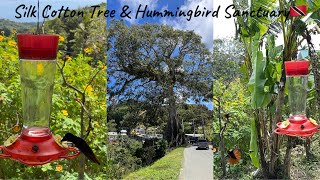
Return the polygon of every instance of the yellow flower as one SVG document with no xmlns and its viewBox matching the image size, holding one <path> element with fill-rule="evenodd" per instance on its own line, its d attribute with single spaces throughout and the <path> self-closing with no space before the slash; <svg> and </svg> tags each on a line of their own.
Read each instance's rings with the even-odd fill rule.
<svg viewBox="0 0 320 180">
<path fill-rule="evenodd" d="M 84 51 L 86 54 L 91 54 L 92 53 L 92 49 L 90 48 L 85 48 Z"/>
<path fill-rule="evenodd" d="M 93 88 L 90 84 L 86 89 L 86 93 L 87 91 L 89 95 L 91 95 L 93 91 Z"/>
<path fill-rule="evenodd" d="M 16 46 L 16 42 L 12 41 L 10 41 L 7 43 L 11 46 Z"/>
<path fill-rule="evenodd" d="M 16 133 L 20 131 L 20 127 L 17 123 L 13 128 L 13 132 L 15 132 Z"/>
<path fill-rule="evenodd" d="M 62 171 L 63 167 L 62 165 L 57 165 L 56 167 L 56 171 L 58 171 L 58 172 Z"/>
<path fill-rule="evenodd" d="M 65 38 L 64 37 L 59 35 L 59 42 L 64 42 L 65 40 Z"/>
<path fill-rule="evenodd" d="M 39 75 L 43 74 L 44 70 L 43 64 L 37 64 L 37 74 Z"/>
<path fill-rule="evenodd" d="M 102 69 L 105 70 L 107 69 L 107 66 L 104 65 Z"/>
<path fill-rule="evenodd" d="M 0 35 L 0 40 L 1 42 L 4 38 L 4 36 Z"/>
<path fill-rule="evenodd" d="M 63 110 L 61 111 L 64 116 L 68 116 L 68 111 L 67 110 Z"/>
<path fill-rule="evenodd" d="M 216 148 L 212 148 L 213 153 L 217 152 L 217 149 Z"/>
<path fill-rule="evenodd" d="M 66 61 L 71 61 L 73 59 L 71 57 L 67 55 L 66 57 Z"/>
</svg>

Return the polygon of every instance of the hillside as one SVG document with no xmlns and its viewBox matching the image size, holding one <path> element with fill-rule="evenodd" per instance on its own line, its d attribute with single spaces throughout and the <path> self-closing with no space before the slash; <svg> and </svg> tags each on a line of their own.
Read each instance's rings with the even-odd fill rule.
<svg viewBox="0 0 320 180">
<path fill-rule="evenodd" d="M 4 31 L 4 32 L 6 36 L 10 34 L 10 32 L 12 29 L 16 29 L 18 33 L 23 33 L 30 32 L 36 25 L 36 23 L 20 23 L 12 21 L 5 19 L 0 19 L 0 31 Z"/>
</svg>

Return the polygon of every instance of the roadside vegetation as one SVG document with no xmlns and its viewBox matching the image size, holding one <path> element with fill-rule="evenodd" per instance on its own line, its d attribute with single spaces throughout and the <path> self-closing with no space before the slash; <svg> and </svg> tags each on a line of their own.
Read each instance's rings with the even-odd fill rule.
<svg viewBox="0 0 320 180">
<path fill-rule="evenodd" d="M 179 147 L 168 153 L 167 155 L 160 159 L 155 162 L 151 165 L 143 168 L 124 177 L 125 180 L 165 180 L 170 179 L 174 180 L 178 179 L 183 163 L 183 156 L 184 148 L 180 147 Z"/>
</svg>

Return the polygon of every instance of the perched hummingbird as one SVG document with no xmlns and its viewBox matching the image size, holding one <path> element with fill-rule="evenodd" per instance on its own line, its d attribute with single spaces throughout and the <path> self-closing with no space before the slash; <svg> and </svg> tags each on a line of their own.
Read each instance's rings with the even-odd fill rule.
<svg viewBox="0 0 320 180">
<path fill-rule="evenodd" d="M 94 154 L 92 150 L 86 142 L 81 138 L 76 136 L 71 133 L 66 133 L 64 137 L 62 138 L 61 142 L 64 141 L 68 141 L 73 143 L 87 158 L 96 163 L 100 165 L 100 163 Z"/>
</svg>

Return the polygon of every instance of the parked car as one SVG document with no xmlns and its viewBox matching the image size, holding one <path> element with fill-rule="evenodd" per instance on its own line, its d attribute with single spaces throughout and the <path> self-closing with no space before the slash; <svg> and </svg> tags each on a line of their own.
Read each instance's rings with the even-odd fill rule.
<svg viewBox="0 0 320 180">
<path fill-rule="evenodd" d="M 190 141 L 189 139 L 190 144 L 195 145 L 197 145 L 198 138 L 196 137 L 190 137 Z"/>
<path fill-rule="evenodd" d="M 197 149 L 207 149 L 208 151 L 209 147 L 209 144 L 207 140 L 205 139 L 202 139 L 198 140 L 198 145 Z"/>
</svg>

